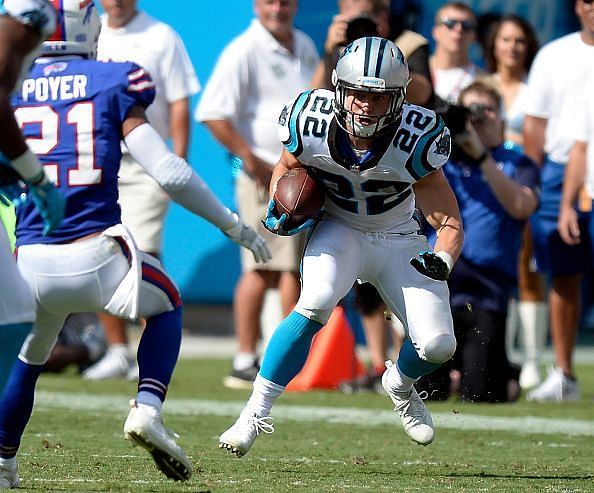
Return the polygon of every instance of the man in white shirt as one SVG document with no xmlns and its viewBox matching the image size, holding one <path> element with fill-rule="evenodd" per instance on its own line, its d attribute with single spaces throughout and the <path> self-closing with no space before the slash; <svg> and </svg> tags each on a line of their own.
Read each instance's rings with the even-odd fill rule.
<svg viewBox="0 0 594 493">
<path fill-rule="evenodd" d="M 475 14 L 469 6 L 460 2 L 451 2 L 442 6 L 435 15 L 435 24 L 432 31 L 432 35 L 435 42 L 434 54 L 430 59 L 430 65 L 435 93 L 442 99 L 455 104 L 461 91 L 478 77 L 488 76 L 488 74 L 471 62 L 469 55 L 470 46 L 475 42 L 477 22 Z"/>
<path fill-rule="evenodd" d="M 242 169 L 236 180 L 236 198 L 239 211 L 246 222 L 255 228 L 265 237 L 273 255 L 272 261 L 263 268 L 241 253 L 242 275 L 236 287 L 233 306 L 236 332 L 239 342 L 239 351 L 234 358 L 232 375 L 225 379 L 225 385 L 235 388 L 250 388 L 258 370 L 256 351 L 260 318 L 265 293 L 268 288 L 278 287 L 283 311 L 287 315 L 299 297 L 299 265 L 304 237 L 281 238 L 271 234 L 260 223 L 265 216 L 268 199 L 268 187 L 273 167 L 282 153 L 282 145 L 278 139 L 276 127 L 280 113 L 287 101 L 308 87 L 319 58 L 313 41 L 304 33 L 293 27 L 293 20 L 297 10 L 297 0 L 253 0 L 256 17 L 247 30 L 229 43 L 222 53 L 204 91 L 196 113 L 196 119 L 206 124 L 217 140 L 234 156 L 242 161 Z"/>
<path fill-rule="evenodd" d="M 564 173 L 563 190 L 557 227 L 560 235 L 564 242 L 570 245 L 578 245 L 582 240 L 578 215 L 574 207 L 575 202 L 578 198 L 580 191 L 584 185 L 590 198 L 594 198 L 594 93 L 586 90 L 594 85 L 594 68 L 584 88 L 576 97 L 575 116 L 571 130 L 575 138 L 575 142 L 570 152 L 568 162 Z M 594 245 L 592 241 L 594 234 L 594 226 L 592 222 L 593 215 L 591 213 L 589 226 L 590 242 L 590 248 Z"/>
<path fill-rule="evenodd" d="M 580 391 L 573 372 L 573 354 L 580 315 L 581 274 L 589 267 L 588 253 L 584 244 L 568 245 L 559 236 L 557 225 L 565 168 L 576 136 L 572 129 L 576 113 L 572 99 L 582 91 L 583 82 L 594 64 L 594 5 L 591 0 L 575 0 L 575 10 L 583 29 L 565 36 L 546 45 L 539 51 L 531 68 L 528 80 L 528 94 L 524 127 L 524 139 L 525 153 L 542 166 L 540 205 L 531 221 L 534 243 L 534 251 L 539 271 L 548 273 L 553 278 L 549 296 L 551 334 L 555 352 L 556 366 L 542 384 L 527 395 L 528 400 L 539 401 L 555 401 L 576 400 L 580 398 Z M 584 236 L 587 228 L 586 218 L 581 219 Z"/>
<path fill-rule="evenodd" d="M 137 9 L 137 0 L 100 0 L 105 13 L 102 19 L 102 25 L 98 48 L 98 60 L 131 61 L 140 65 L 150 73 L 156 87 L 156 98 L 147 111 L 147 116 L 150 122 L 164 140 L 171 139 L 173 152 L 183 158 L 187 157 L 190 129 L 189 97 L 199 91 L 200 85 L 183 42 L 172 28 Z M 131 231 L 140 249 L 159 258 L 161 253 L 163 223 L 169 201 L 167 195 L 159 186 L 131 157 L 128 152 L 124 152 L 119 175 L 119 201 L 122 211 L 122 221 Z M 107 315 L 101 315 L 109 348 L 104 358 L 84 372 L 84 377 L 92 380 L 135 375 L 136 366 L 131 368 L 127 345 L 126 322 Z"/>
</svg>

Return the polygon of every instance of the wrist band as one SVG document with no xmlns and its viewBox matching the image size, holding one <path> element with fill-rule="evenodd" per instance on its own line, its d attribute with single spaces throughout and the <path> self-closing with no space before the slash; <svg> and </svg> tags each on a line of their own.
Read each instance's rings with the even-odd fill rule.
<svg viewBox="0 0 594 493">
<path fill-rule="evenodd" d="M 450 273 L 454 265 L 454 261 L 452 257 L 448 252 L 444 251 L 437 251 L 439 252 L 435 252 L 435 255 L 442 259 L 447 265 Z"/>
<path fill-rule="evenodd" d="M 43 169 L 37 158 L 28 147 L 27 150 L 21 155 L 11 161 L 12 166 L 22 177 L 30 182 L 38 178 L 40 174 L 44 176 Z"/>
</svg>

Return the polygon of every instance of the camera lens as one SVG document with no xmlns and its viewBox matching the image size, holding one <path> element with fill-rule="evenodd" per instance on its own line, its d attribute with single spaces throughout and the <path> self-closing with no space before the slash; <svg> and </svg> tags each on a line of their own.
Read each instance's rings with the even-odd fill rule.
<svg viewBox="0 0 594 493">
<path fill-rule="evenodd" d="M 377 24 L 366 14 L 362 14 L 350 20 L 347 24 L 346 36 L 347 44 L 352 42 L 360 38 L 370 36 L 378 36 Z"/>
</svg>

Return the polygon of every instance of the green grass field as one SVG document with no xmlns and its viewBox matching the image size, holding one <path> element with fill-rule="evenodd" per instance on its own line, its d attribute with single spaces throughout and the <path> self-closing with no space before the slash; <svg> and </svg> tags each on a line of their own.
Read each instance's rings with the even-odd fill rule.
<svg viewBox="0 0 594 493">
<path fill-rule="evenodd" d="M 129 398 L 134 396 L 134 384 L 125 381 L 85 382 L 74 374 L 41 376 L 35 411 L 24 437 L 19 458 L 22 491 L 267 492 L 303 491 L 314 492 L 524 492 L 594 492 L 594 366 L 579 366 L 578 371 L 584 395 L 580 402 L 561 404 L 534 404 L 521 401 L 512 405 L 471 405 L 453 401 L 428 404 L 436 422 L 436 441 L 426 448 L 412 443 L 404 433 L 387 397 L 373 394 L 343 395 L 337 392 L 285 393 L 272 410 L 276 420 L 276 433 L 259 437 L 249 454 L 240 459 L 218 448 L 218 436 L 233 422 L 249 395 L 247 391 L 229 391 L 220 384 L 230 365 L 226 360 L 189 359 L 180 361 L 164 410 L 165 424 L 181 435 L 179 441 L 193 461 L 194 477 L 186 484 L 167 481 L 153 465 L 150 455 L 124 441 L 122 431 Z"/>
</svg>

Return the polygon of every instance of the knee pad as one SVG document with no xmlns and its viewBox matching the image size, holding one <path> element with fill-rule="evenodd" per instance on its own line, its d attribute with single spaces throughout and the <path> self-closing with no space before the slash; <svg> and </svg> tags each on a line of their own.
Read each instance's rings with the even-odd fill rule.
<svg viewBox="0 0 594 493">
<path fill-rule="evenodd" d="M 321 284 L 314 289 L 310 289 L 308 293 L 303 290 L 296 306 L 295 311 L 301 314 L 307 318 L 319 322 L 323 325 L 326 324 L 338 302 L 335 291 L 332 286 Z"/>
<path fill-rule="evenodd" d="M 434 363 L 443 363 L 449 360 L 454 355 L 456 348 L 456 340 L 453 334 L 440 334 L 427 341 L 423 350 L 424 359 Z"/>
</svg>

